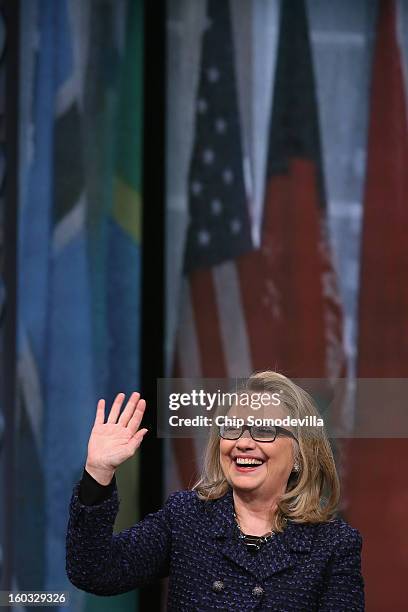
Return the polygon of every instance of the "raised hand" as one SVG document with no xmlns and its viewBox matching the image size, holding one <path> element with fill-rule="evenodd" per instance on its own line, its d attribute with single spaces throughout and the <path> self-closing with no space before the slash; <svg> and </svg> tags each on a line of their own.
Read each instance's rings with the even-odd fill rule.
<svg viewBox="0 0 408 612">
<path fill-rule="evenodd" d="M 106 485 L 110 483 L 117 467 L 133 455 L 141 443 L 148 430 L 139 428 L 145 409 L 146 401 L 140 398 L 140 393 L 133 392 L 121 414 L 120 411 L 126 395 L 119 392 L 113 403 L 106 423 L 104 422 L 105 410 L 105 399 L 99 400 L 96 411 L 96 415 L 93 428 L 89 439 L 86 469 L 90 475 L 101 484 Z"/>
</svg>

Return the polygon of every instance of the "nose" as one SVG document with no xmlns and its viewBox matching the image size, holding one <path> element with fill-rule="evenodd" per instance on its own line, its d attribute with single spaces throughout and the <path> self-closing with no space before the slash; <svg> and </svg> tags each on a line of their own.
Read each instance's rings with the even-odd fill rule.
<svg viewBox="0 0 408 612">
<path fill-rule="evenodd" d="M 245 430 L 242 435 L 236 442 L 236 448 L 240 450 L 250 449 L 254 449 L 256 447 L 255 442 L 251 436 L 249 430 Z"/>
</svg>

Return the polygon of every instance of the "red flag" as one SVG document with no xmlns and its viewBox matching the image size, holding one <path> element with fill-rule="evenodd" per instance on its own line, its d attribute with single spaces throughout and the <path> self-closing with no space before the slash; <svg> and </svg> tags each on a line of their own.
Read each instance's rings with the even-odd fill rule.
<svg viewBox="0 0 408 612">
<path fill-rule="evenodd" d="M 359 310 L 358 377 L 389 378 L 406 378 L 408 374 L 408 248 L 406 237 L 408 222 L 408 138 L 406 100 L 400 48 L 397 37 L 396 8 L 394 0 L 382 0 L 380 4 L 373 67 L 364 212 Z M 408 456 L 408 442 L 404 439 L 356 439 L 350 442 L 349 466 L 346 484 L 348 502 L 347 517 L 364 535 L 363 565 L 366 582 L 367 609 L 375 611 L 407 609 L 408 599 L 404 585 L 408 571 L 408 531 L 406 527 L 408 500 L 408 480 L 405 472 Z M 357 395 L 357 428 L 364 431 L 370 422 L 372 431 L 383 422 L 382 410 L 374 411 L 361 395 Z"/>
</svg>

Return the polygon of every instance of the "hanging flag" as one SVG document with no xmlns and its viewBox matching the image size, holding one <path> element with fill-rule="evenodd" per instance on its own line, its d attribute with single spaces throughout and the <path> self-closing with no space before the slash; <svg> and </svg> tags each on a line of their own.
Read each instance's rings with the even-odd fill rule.
<svg viewBox="0 0 408 612">
<path fill-rule="evenodd" d="M 306 12 L 303 0 L 283 2 L 282 7 L 272 116 L 271 121 L 261 248 L 240 259 L 239 264 L 241 292 L 253 368 L 266 368 L 277 369 L 292 377 L 334 379 L 344 373 L 345 364 L 342 340 L 342 317 L 335 272 L 332 263 L 326 223 L 326 211 L 315 84 Z"/>
<path fill-rule="evenodd" d="M 189 180 L 190 224 L 188 230 L 185 264 L 186 276 L 176 353 L 179 375 L 183 377 L 243 377 L 258 369 L 278 370 L 292 377 L 314 377 L 335 379 L 346 372 L 342 341 L 342 316 L 326 227 L 326 212 L 313 67 L 305 8 L 302 0 L 292 0 L 282 4 L 273 111 L 271 120 L 261 247 L 256 249 L 251 242 L 251 227 L 244 181 L 241 136 L 234 71 L 232 37 L 227 2 L 208 2 L 208 26 L 203 36 L 202 64 L 196 111 L 196 133 Z M 187 487 L 191 480 L 191 470 L 196 468 L 190 457 L 180 449 L 192 442 L 175 440 L 182 483 Z"/>
<path fill-rule="evenodd" d="M 408 287 L 406 280 L 408 272 L 408 252 L 405 230 L 408 225 L 408 144 L 407 95 L 404 80 L 402 50 L 398 36 L 398 13 L 394 0 L 381 0 L 379 7 L 373 64 L 361 258 L 357 373 L 359 378 L 392 379 L 408 377 L 408 337 L 407 333 Z M 405 466 L 408 453 L 407 439 L 356 439 L 350 441 L 346 488 L 347 500 L 347 518 L 362 531 L 364 537 L 363 560 L 367 591 L 367 609 L 380 610 L 390 606 L 394 609 L 403 609 L 407 604 L 406 593 L 402 586 L 408 571 L 408 536 L 405 524 L 408 499 L 408 486 L 406 478 L 401 477 L 401 466 Z M 375 406 L 368 404 L 360 384 L 356 407 L 356 426 L 359 431 L 381 431 L 384 415 L 391 417 L 391 405 Z"/>
<path fill-rule="evenodd" d="M 47 346 L 46 333 L 49 276 L 48 269 L 50 237 L 50 216 L 52 208 L 52 166 L 54 117 L 53 113 L 54 91 L 52 50 L 54 42 L 54 14 L 52 2 L 43 2 L 39 11 L 38 2 L 30 5 L 32 20 L 23 22 L 22 50 L 24 77 L 27 69 L 27 56 L 31 57 L 31 79 L 20 80 L 21 98 L 30 101 L 25 107 L 23 149 L 20 154 L 20 194 L 18 216 L 18 302 L 17 306 L 18 360 L 17 370 L 18 374 L 15 443 L 18 453 L 15 459 L 16 505 L 15 530 L 15 565 L 14 588 L 22 590 L 32 588 L 45 589 L 46 575 L 46 513 L 45 469 L 43 436 L 45 406 L 44 387 L 47 370 L 46 365 Z M 38 48 L 33 53 L 33 40 L 38 40 Z"/>
<path fill-rule="evenodd" d="M 52 207 L 50 211 L 50 232 L 46 337 L 46 374 L 44 378 L 45 413 L 44 418 L 44 469 L 46 477 L 45 511 L 46 515 L 46 589 L 66 588 L 65 542 L 62 536 L 66 528 L 67 512 L 72 484 L 79 478 L 85 457 L 96 393 L 93 376 L 92 353 L 92 319 L 89 286 L 89 269 L 87 257 L 85 172 L 82 142 L 81 93 L 80 74 L 74 56 L 74 38 L 67 0 L 52 5 L 53 44 L 49 51 L 53 61 L 52 75 L 54 90 L 53 104 L 50 109 L 54 118 L 51 167 L 52 173 Z"/>
<path fill-rule="evenodd" d="M 58 81 L 55 132 L 55 211 L 50 309 L 50 357 L 52 361 L 48 377 L 50 395 L 48 400 L 49 414 L 48 470 L 53 472 L 49 487 L 52 492 L 50 504 L 50 520 L 59 525 L 65 520 L 72 485 L 81 475 L 97 397 L 104 396 L 109 405 L 119 390 L 129 395 L 139 384 L 140 270 L 140 206 L 142 81 L 142 3 L 131 1 L 118 6 L 113 2 L 92 5 L 88 26 L 91 30 L 85 91 L 80 90 L 78 63 L 72 65 L 74 38 L 80 35 L 78 29 L 60 27 L 58 40 L 61 77 Z M 137 463 L 135 458 L 118 469 L 118 487 L 127 493 L 114 529 L 127 528 L 137 521 Z M 116 597 L 114 604 L 85 594 L 81 606 L 88 611 L 105 609 L 125 610 L 137 606 L 137 593 L 133 591 Z M 64 474 L 56 473 L 63 465 L 55 461 L 56 454 L 65 459 Z M 55 546 L 65 554 L 64 542 L 56 539 Z M 95 181 L 103 193 L 101 198 L 95 197 Z M 61 508 L 55 511 L 58 487 Z M 65 433 L 58 438 L 55 434 L 58 428 Z M 64 13 L 60 5 L 58 15 L 61 21 Z M 66 354 L 74 356 L 67 365 Z M 94 111 L 96 116 L 86 125 Z M 70 369 L 64 376 L 64 367 Z"/>
<path fill-rule="evenodd" d="M 184 264 L 185 280 L 183 284 L 180 321 L 177 341 L 175 377 L 228 377 L 229 369 L 223 345 L 228 339 L 228 332 L 223 326 L 222 313 L 219 309 L 217 287 L 222 295 L 222 273 L 226 262 L 233 261 L 240 255 L 252 249 L 250 221 L 246 199 L 242 166 L 243 161 L 229 2 L 209 0 L 207 4 L 206 26 L 203 35 L 199 84 L 196 105 L 195 136 L 188 181 L 190 222 L 187 234 Z M 185 489 L 192 484 L 192 479 L 199 474 L 196 459 L 198 452 L 192 439 L 174 439 L 173 446 L 180 482 Z M 234 310 L 232 293 L 230 303 Z"/>
<path fill-rule="evenodd" d="M 72 610 L 85 611 L 112 609 L 112 603 L 76 590 L 69 582 L 65 572 L 65 536 L 71 490 L 81 476 L 97 400 L 104 395 L 108 403 L 118 391 L 132 392 L 139 382 L 140 217 L 143 14 L 141 1 L 93 3 L 91 8 L 67 1 L 42 0 L 34 5 L 39 31 L 31 34 L 37 45 L 32 79 L 23 80 L 24 101 L 32 95 L 32 126 L 24 128 L 32 148 L 25 149 L 19 217 L 19 408 L 16 420 L 17 480 L 16 589 L 69 590 Z M 128 491 L 114 529 L 126 528 L 137 520 L 137 463 L 134 459 L 118 471 L 119 487 Z M 136 591 L 115 597 L 115 611 L 137 608 Z"/>
<path fill-rule="evenodd" d="M 132 0 L 119 6 L 115 3 L 93 4 L 90 17 L 90 41 L 88 53 L 84 102 L 84 129 L 86 148 L 86 181 L 88 198 L 87 217 L 88 252 L 91 273 L 90 288 L 92 305 L 93 355 L 94 377 L 99 394 L 107 398 L 108 405 L 119 391 L 129 394 L 140 387 L 140 326 L 141 200 L 143 82 L 143 0 Z M 138 454 L 117 469 L 118 491 L 125 491 L 115 525 L 115 531 L 127 528 L 139 519 L 138 491 Z M 114 607 L 118 612 L 137 608 L 138 593 L 133 591 L 114 598 Z M 113 602 L 87 595 L 85 612 L 110 610 Z M 113 21 L 121 26 L 112 28 Z"/>
<path fill-rule="evenodd" d="M 106 329 L 108 344 L 108 376 L 106 382 L 106 396 L 112 398 L 121 390 L 129 397 L 132 392 L 140 389 L 141 263 L 141 249 L 142 201 L 141 197 L 143 106 L 143 0 L 132 0 L 127 4 L 125 40 L 122 58 L 118 67 L 118 104 L 112 129 L 116 137 L 114 153 L 112 207 L 108 218 L 106 276 L 107 293 L 105 297 L 107 318 Z M 120 511 L 115 524 L 115 531 L 127 528 L 140 519 L 139 454 L 137 454 L 118 468 L 117 475 L 118 490 L 123 492 Z M 115 598 L 115 608 L 118 612 L 137 609 L 139 595 L 136 590 Z M 101 612 L 101 601 L 96 601 L 94 610 Z M 109 602 L 105 602 L 106 610 L 110 610 L 113 605 Z M 117 11 L 116 5 L 112 11 Z"/>
</svg>

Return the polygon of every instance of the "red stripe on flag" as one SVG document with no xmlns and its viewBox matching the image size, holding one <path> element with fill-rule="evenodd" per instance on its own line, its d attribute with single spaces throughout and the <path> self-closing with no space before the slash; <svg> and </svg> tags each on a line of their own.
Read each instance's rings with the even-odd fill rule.
<svg viewBox="0 0 408 612">
<path fill-rule="evenodd" d="M 197 465 L 196 451 L 194 441 L 192 438 L 172 438 L 172 447 L 178 475 L 183 489 L 191 489 L 196 479 L 198 478 L 199 472 Z"/>
<path fill-rule="evenodd" d="M 190 438 L 171 438 L 171 446 L 176 464 L 177 472 L 183 489 L 191 488 L 192 484 L 192 481 L 198 474 L 197 460 L 194 440 Z M 180 362 L 178 353 L 176 350 L 174 366 L 174 378 L 182 378 L 182 374 L 180 366 Z"/>
<path fill-rule="evenodd" d="M 218 309 L 216 298 L 216 291 L 212 271 L 205 269 L 194 271 L 190 276 L 190 283 L 192 307 L 195 321 L 197 338 L 200 350 L 202 373 L 203 378 L 223 378 L 227 376 L 227 369 L 223 350 Z"/>
<path fill-rule="evenodd" d="M 279 360 L 280 350 L 279 338 L 275 332 L 274 311 L 276 303 L 267 292 L 271 287 L 265 287 L 268 283 L 268 279 L 265 259 L 259 249 L 242 257 L 237 260 L 237 268 L 240 281 L 241 299 L 245 318 L 250 349 L 250 356 L 253 369 L 265 369 L 278 370 L 282 365 Z"/>
</svg>

